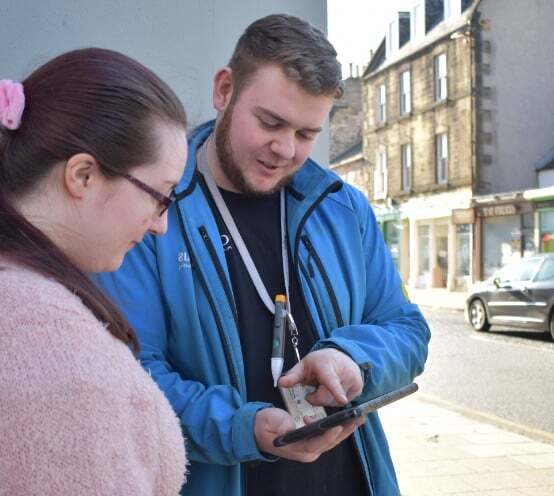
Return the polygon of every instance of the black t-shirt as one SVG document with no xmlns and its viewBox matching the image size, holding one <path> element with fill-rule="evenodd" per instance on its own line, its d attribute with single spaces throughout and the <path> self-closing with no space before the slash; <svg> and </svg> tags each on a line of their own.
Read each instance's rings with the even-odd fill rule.
<svg viewBox="0 0 554 496">
<path fill-rule="evenodd" d="M 364 477 L 353 444 L 353 439 L 349 438 L 329 452 L 323 454 L 317 461 L 308 464 L 282 459 L 275 462 L 249 463 L 247 473 L 247 496 L 307 496 L 362 495 L 367 494 Z M 244 362 L 248 401 L 266 401 L 280 408 L 286 409 L 278 389 L 274 388 L 270 367 L 272 339 L 273 316 L 262 303 L 228 231 L 212 202 L 212 208 L 216 215 L 229 269 L 238 315 L 240 337 Z M 282 266 L 279 193 L 261 198 L 254 198 L 219 189 L 232 215 L 271 298 L 278 294 L 285 294 Z M 299 330 L 299 347 L 301 356 L 305 356 L 317 338 L 301 296 L 296 272 L 290 262 L 290 287 L 291 309 Z M 289 334 L 286 335 L 284 371 L 293 366 L 296 360 Z"/>
</svg>

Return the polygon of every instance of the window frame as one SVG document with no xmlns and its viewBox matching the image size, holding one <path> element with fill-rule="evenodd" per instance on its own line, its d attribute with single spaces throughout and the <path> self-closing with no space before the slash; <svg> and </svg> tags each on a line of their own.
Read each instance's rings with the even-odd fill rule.
<svg viewBox="0 0 554 496">
<path fill-rule="evenodd" d="M 448 143 L 448 133 L 444 132 L 445 133 L 439 133 L 435 135 L 435 174 L 436 184 L 446 184 L 448 181 L 448 160 L 449 156 Z"/>
<path fill-rule="evenodd" d="M 410 143 L 405 143 L 401 145 L 400 155 L 401 157 L 401 190 L 404 192 L 410 192 L 412 185 L 412 167 L 413 163 L 412 144 Z M 407 151 L 409 153 L 404 153 Z"/>
<path fill-rule="evenodd" d="M 437 102 L 445 100 L 448 98 L 448 77 L 447 56 L 446 52 L 442 52 L 434 57 L 434 68 L 435 100 Z M 444 60 L 444 64 L 440 62 Z"/>
<path fill-rule="evenodd" d="M 374 174 L 374 199 L 382 199 L 386 198 L 387 193 L 388 179 L 387 154 L 385 150 L 378 150 L 376 153 L 376 160 Z M 379 190 L 377 187 L 379 184 Z"/>
<path fill-rule="evenodd" d="M 411 111 L 411 69 L 404 70 L 400 74 L 400 115 L 408 115 Z M 406 92 L 404 76 L 407 75 L 407 85 L 408 87 Z"/>
<path fill-rule="evenodd" d="M 377 88 L 377 121 L 379 124 L 383 124 L 386 122 L 387 114 L 386 104 L 387 102 L 386 87 L 386 83 L 380 83 Z"/>
</svg>

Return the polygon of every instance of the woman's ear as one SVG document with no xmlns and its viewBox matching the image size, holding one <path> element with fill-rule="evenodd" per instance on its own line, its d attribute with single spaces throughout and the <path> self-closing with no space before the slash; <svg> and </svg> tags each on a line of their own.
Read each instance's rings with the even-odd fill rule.
<svg viewBox="0 0 554 496">
<path fill-rule="evenodd" d="M 233 76 L 232 71 L 228 66 L 220 69 L 215 73 L 213 83 L 213 104 L 215 109 L 219 112 L 223 112 L 231 100 L 234 88 L 233 83 Z"/>
<path fill-rule="evenodd" d="M 72 197 L 77 198 L 81 198 L 87 194 L 103 177 L 99 164 L 93 156 L 87 153 L 78 153 L 69 158 L 65 165 L 63 176 L 65 188 Z"/>
</svg>

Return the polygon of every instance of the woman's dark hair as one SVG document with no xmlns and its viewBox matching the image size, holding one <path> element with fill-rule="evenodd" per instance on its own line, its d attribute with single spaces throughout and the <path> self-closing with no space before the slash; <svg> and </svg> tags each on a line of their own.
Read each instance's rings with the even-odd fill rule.
<svg viewBox="0 0 554 496">
<path fill-rule="evenodd" d="M 150 70 L 123 54 L 106 49 L 88 48 L 62 54 L 39 68 L 22 82 L 25 95 L 25 106 L 20 127 L 14 131 L 0 127 L 0 255 L 57 281 L 75 293 L 100 321 L 106 324 L 111 333 L 137 351 L 138 343 L 136 336 L 124 317 L 81 270 L 41 231 L 19 214 L 13 204 L 13 200 L 29 193 L 54 166 L 78 153 L 88 153 L 96 159 L 103 173 L 109 177 L 125 174 L 131 167 L 156 161 L 159 148 L 156 131 L 157 123 L 166 123 L 186 127 L 186 115 L 182 105 L 172 90 Z"/>
</svg>

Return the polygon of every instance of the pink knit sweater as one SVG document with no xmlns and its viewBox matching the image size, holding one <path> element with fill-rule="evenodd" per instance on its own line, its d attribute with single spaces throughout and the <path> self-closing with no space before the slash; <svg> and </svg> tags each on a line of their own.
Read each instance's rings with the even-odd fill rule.
<svg viewBox="0 0 554 496">
<path fill-rule="evenodd" d="M 58 283 L 0 260 L 0 495 L 16 496 L 21 495 L 146 495 L 177 495 L 183 482 L 186 462 L 184 443 L 178 421 L 165 397 L 124 344 L 112 336 L 75 295 Z"/>
</svg>

